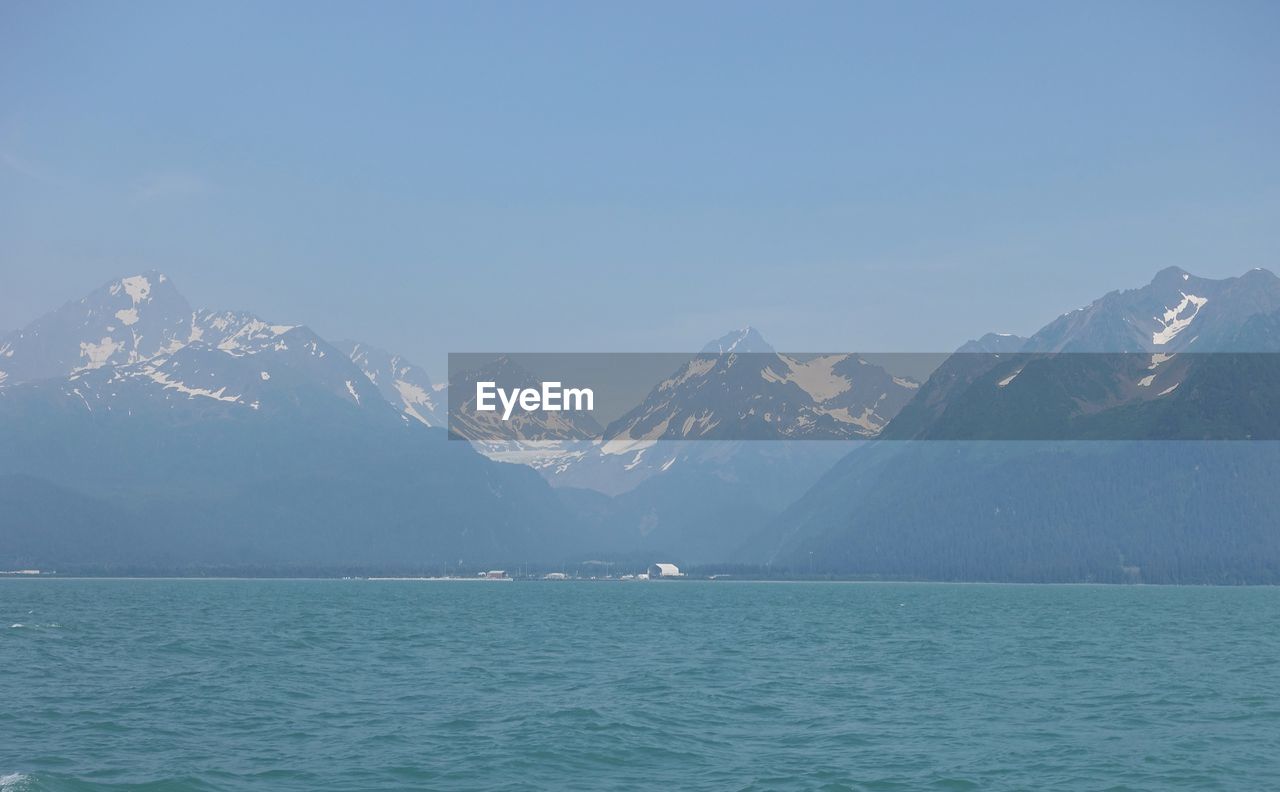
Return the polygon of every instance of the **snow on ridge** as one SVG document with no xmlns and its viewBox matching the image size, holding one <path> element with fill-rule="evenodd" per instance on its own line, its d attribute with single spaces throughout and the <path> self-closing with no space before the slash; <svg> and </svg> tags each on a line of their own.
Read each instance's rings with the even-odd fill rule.
<svg viewBox="0 0 1280 792">
<path fill-rule="evenodd" d="M 1164 345 L 1171 341 L 1195 319 L 1200 309 L 1208 302 L 1207 298 L 1180 292 L 1182 299 L 1176 307 L 1165 310 L 1162 317 L 1155 317 L 1162 327 L 1159 331 L 1153 332 L 1152 341 L 1153 345 Z M 1190 316 L 1183 318 L 1182 314 L 1189 306 L 1195 306 Z"/>
<path fill-rule="evenodd" d="M 151 380 L 163 386 L 164 390 L 174 390 L 181 393 L 187 394 L 189 398 L 197 396 L 209 398 L 225 402 L 239 402 L 240 396 L 225 396 L 226 386 L 222 386 L 216 391 L 209 389 L 191 387 L 180 381 L 171 379 L 163 372 L 152 368 L 145 373 Z"/>
<path fill-rule="evenodd" d="M 124 278 L 120 282 L 121 286 L 131 299 L 135 306 L 142 302 L 149 301 L 151 286 L 150 282 L 143 274 Z M 119 293 L 113 289 L 112 294 Z"/>
<path fill-rule="evenodd" d="M 79 344 L 81 356 L 87 358 L 89 362 L 84 368 L 92 369 L 101 367 L 107 363 L 113 354 L 123 348 L 123 344 L 105 335 L 99 343 L 83 342 Z"/>
<path fill-rule="evenodd" d="M 770 367 L 766 367 L 761 373 L 762 378 L 770 382 L 792 382 L 812 397 L 818 403 L 825 402 L 849 390 L 853 383 L 846 377 L 834 372 L 834 367 L 847 357 L 844 355 L 827 355 L 803 362 L 784 355 L 778 355 L 779 359 L 787 366 L 787 373 L 781 376 Z"/>
<path fill-rule="evenodd" d="M 257 318 L 249 318 L 235 332 L 221 340 L 217 345 L 217 349 L 234 356 L 253 354 L 267 348 L 277 351 L 289 349 L 284 340 L 279 340 L 269 347 L 264 347 L 259 343 L 282 336 L 297 326 L 271 325 Z M 225 314 L 214 318 L 209 324 L 221 331 L 232 328 L 232 320 Z"/>
<path fill-rule="evenodd" d="M 432 423 L 416 408 L 423 407 L 429 412 L 434 409 L 434 405 L 426 390 L 420 386 L 401 379 L 396 379 L 393 384 L 404 406 L 404 413 L 424 424 L 432 427 Z"/>
<path fill-rule="evenodd" d="M 654 440 L 641 440 L 622 435 L 613 439 L 603 442 L 599 447 L 600 452 L 607 455 L 623 455 L 632 450 L 653 445 Z"/>
</svg>

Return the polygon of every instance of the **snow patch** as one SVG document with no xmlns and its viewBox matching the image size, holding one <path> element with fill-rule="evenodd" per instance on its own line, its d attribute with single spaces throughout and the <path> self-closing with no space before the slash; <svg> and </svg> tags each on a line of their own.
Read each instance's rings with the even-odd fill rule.
<svg viewBox="0 0 1280 792">
<path fill-rule="evenodd" d="M 270 380 L 270 373 L 264 370 L 260 372 L 260 376 L 261 380 L 266 381 Z"/>
<path fill-rule="evenodd" d="M 129 309 L 123 309 L 116 312 L 115 317 L 121 321 L 124 325 L 129 326 L 135 324 L 138 320 L 138 312 L 136 308 L 131 308 Z"/>
<path fill-rule="evenodd" d="M 354 387 L 352 382 L 348 379 L 345 383 L 348 391 L 352 397 L 359 406 L 360 402 L 360 398 Z"/>
<path fill-rule="evenodd" d="M 139 275 L 122 279 L 121 284 L 135 306 L 141 302 L 148 301 L 150 297 L 151 284 L 146 277 Z"/>
<path fill-rule="evenodd" d="M 1146 376 L 1139 380 L 1138 385 L 1140 387 L 1150 387 L 1155 377 L 1155 373 L 1150 375 Z"/>
<path fill-rule="evenodd" d="M 877 420 L 879 416 L 875 414 L 874 407 L 864 407 L 860 415 L 854 416 L 847 407 L 834 410 L 823 411 L 824 413 L 844 423 L 856 425 L 870 433 L 878 433 L 884 424 Z"/>
<path fill-rule="evenodd" d="M 225 402 L 235 402 L 239 401 L 239 396 L 225 395 L 226 387 L 221 387 L 215 391 L 210 389 L 191 387 L 180 381 L 171 379 L 163 372 L 153 370 L 146 373 L 150 379 L 159 384 L 166 390 L 172 390 L 185 394 L 190 398 L 198 396 Z"/>
<path fill-rule="evenodd" d="M 848 378 L 834 372 L 834 366 L 846 359 L 845 355 L 826 355 L 804 362 L 779 354 L 779 358 L 787 368 L 786 374 L 781 375 L 774 371 L 772 367 L 766 367 L 761 373 L 762 378 L 769 382 L 794 383 L 819 403 L 827 401 L 850 389 L 853 385 Z"/>
<path fill-rule="evenodd" d="M 1178 387 L 1180 383 L 1176 383 L 1157 394 L 1158 396 L 1162 396 L 1167 395 L 1171 393 Z"/>
<path fill-rule="evenodd" d="M 1196 317 L 1200 309 L 1208 302 L 1207 298 L 1180 292 L 1183 298 L 1176 307 L 1165 310 L 1162 317 L 1155 318 L 1161 324 L 1162 329 L 1153 333 L 1152 340 L 1153 345 L 1165 345 L 1191 324 Z M 1193 308 L 1189 316 L 1182 316 L 1188 308 Z"/>
<path fill-rule="evenodd" d="M 604 442 L 600 445 L 599 449 L 602 454 L 611 455 L 621 455 L 626 454 L 635 449 L 646 448 L 653 445 L 655 441 L 651 440 L 638 440 L 628 437 L 621 437 Z"/>
<path fill-rule="evenodd" d="M 99 343 L 80 342 L 81 356 L 88 359 L 87 368 L 97 368 L 106 364 L 114 353 L 122 349 L 124 345 L 109 337 L 103 337 Z"/>
<path fill-rule="evenodd" d="M 398 379 L 394 381 L 393 385 L 403 402 L 408 405 L 422 405 L 431 406 L 431 400 L 426 391 L 422 387 L 404 380 Z"/>
</svg>

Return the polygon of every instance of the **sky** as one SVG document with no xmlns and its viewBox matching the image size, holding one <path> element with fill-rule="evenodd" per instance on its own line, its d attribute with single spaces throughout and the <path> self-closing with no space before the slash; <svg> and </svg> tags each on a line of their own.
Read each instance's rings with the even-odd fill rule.
<svg viewBox="0 0 1280 792">
<path fill-rule="evenodd" d="M 196 306 L 250 310 L 273 322 L 306 323 L 328 339 L 356 338 L 403 354 L 442 375 L 447 351 L 693 351 L 732 328 L 753 324 L 779 350 L 944 351 L 989 331 L 1027 333 L 1112 289 L 1137 287 L 1170 264 L 1210 278 L 1280 263 L 1280 2 L 1080 2 L 208 3 L 0 3 L 0 333 L 14 329 L 120 275 L 159 268 Z"/>
</svg>

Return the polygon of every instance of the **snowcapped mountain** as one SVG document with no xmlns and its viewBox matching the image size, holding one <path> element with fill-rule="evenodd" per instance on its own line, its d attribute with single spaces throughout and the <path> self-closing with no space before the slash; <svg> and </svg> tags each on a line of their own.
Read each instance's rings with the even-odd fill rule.
<svg viewBox="0 0 1280 792">
<path fill-rule="evenodd" d="M 914 394 L 918 383 L 892 374 L 854 354 L 791 356 L 770 351 L 753 353 L 701 353 L 653 389 L 642 403 L 607 427 L 605 441 L 720 439 L 733 440 L 774 439 L 850 439 L 870 437 L 878 433 Z"/>
<path fill-rule="evenodd" d="M 1183 351 L 1244 351 L 1235 346 L 1233 337 L 1243 322 L 1251 316 L 1280 310 L 1280 279 L 1267 270 L 1254 269 L 1238 277 L 1216 280 L 1197 277 L 1177 267 L 1169 267 L 1159 272 L 1149 284 L 1137 289 L 1112 292 L 1084 307 L 1063 315 L 1034 334 L 1019 352 L 1147 352 L 1168 354 Z"/>
<path fill-rule="evenodd" d="M 1167 268 L 1145 287 L 1106 295 L 1088 306 L 1060 317 L 1013 350 L 986 337 L 947 359 L 881 435 L 882 439 L 987 439 L 982 442 L 869 443 L 854 449 L 747 546 L 748 557 L 801 570 L 817 558 L 819 571 L 941 579 L 1203 582 L 1275 581 L 1280 578 L 1280 547 L 1275 538 L 1280 502 L 1268 485 L 1280 475 L 1280 442 L 1131 442 L 1149 439 L 1257 438 L 1256 428 L 1277 436 L 1276 402 L 1280 396 L 1280 282 L 1270 272 L 1255 270 L 1235 279 L 1209 280 Z M 1112 442 L 1059 442 L 1074 438 L 1119 440 Z"/>
<path fill-rule="evenodd" d="M 6 381 L 0 388 L 0 565 L 113 564 L 145 569 L 231 564 L 280 568 L 300 564 L 439 569 L 440 563 L 558 560 L 580 544 L 577 523 L 543 479 L 529 469 L 492 463 L 463 443 L 446 443 L 444 431 L 422 427 L 411 388 L 393 405 L 378 388 L 425 383 L 414 369 L 393 356 L 380 360 L 363 348 L 340 351 L 303 325 L 272 324 L 245 312 L 192 310 L 162 274 L 125 277 L 5 338 Z"/>
<path fill-rule="evenodd" d="M 304 326 L 270 324 L 246 312 L 193 310 L 164 274 L 150 272 L 117 280 L 11 334 L 4 348 L 18 363 L 5 379 L 0 396 L 8 405 L 51 396 L 88 410 L 130 412 L 158 402 L 202 416 L 216 405 L 218 409 L 293 409 L 320 395 L 369 409 L 386 410 L 386 401 L 348 358 Z"/>
<path fill-rule="evenodd" d="M 557 488 L 589 489 L 616 497 L 655 477 L 710 476 L 728 487 L 726 497 L 742 488 L 769 488 L 771 482 L 760 478 L 761 470 L 784 491 L 801 490 L 842 453 L 839 443 L 809 443 L 810 450 L 751 449 L 747 440 L 764 439 L 794 443 L 816 440 L 853 440 L 873 437 L 910 400 L 920 385 L 854 355 L 785 355 L 775 352 L 756 329 L 748 327 L 714 340 L 664 380 L 654 386 L 640 404 L 602 430 L 595 424 L 549 421 L 535 413 L 530 424 L 517 424 L 517 415 L 505 424 L 495 417 L 477 423 L 471 401 L 453 405 L 452 431 L 471 440 L 476 449 L 493 460 L 532 466 Z M 476 379 L 496 380 L 504 387 L 537 385 L 533 376 L 506 359 L 453 384 L 462 393 L 473 393 Z"/>
<path fill-rule="evenodd" d="M 1246 408 L 1244 397 L 1272 380 L 1272 355 L 1253 358 L 1235 353 L 1280 351 L 1263 328 L 1280 310 L 1280 280 L 1265 270 L 1254 270 L 1240 277 L 1217 280 L 1199 278 L 1169 267 L 1143 288 L 1108 294 L 1088 306 L 1058 318 L 1023 343 L 992 344 L 992 335 L 966 345 L 934 372 L 916 398 L 882 434 L 887 439 L 964 438 L 1024 439 L 1081 437 L 1140 438 L 1147 437 L 1260 436 L 1270 431 L 1265 411 Z M 1229 396 L 1230 383 L 1235 382 L 1235 397 L 1214 405 L 1213 399 Z"/>
<path fill-rule="evenodd" d="M 265 336 L 238 335 L 224 340 L 218 347 L 198 340 L 136 363 L 77 371 L 68 377 L 31 382 L 0 390 L 0 407 L 59 396 L 66 404 L 93 412 L 144 412 L 163 404 L 174 418 L 195 419 L 237 411 L 305 411 L 321 402 L 348 403 L 351 407 L 395 415 L 376 389 L 348 359 L 305 327 L 276 327 L 278 333 L 268 329 Z"/>
<path fill-rule="evenodd" d="M 385 400 L 396 406 L 406 415 L 427 426 L 443 427 L 446 422 L 445 388 L 434 386 L 424 370 L 401 357 L 361 342 L 347 340 L 338 342 L 335 346 L 348 356 L 351 360 L 378 389 Z"/>
<path fill-rule="evenodd" d="M 0 340 L 0 385 L 12 385 L 23 382 L 67 375 L 75 371 L 135 363 L 178 348 L 187 342 L 191 332 L 192 314 L 190 306 L 163 274 L 152 271 L 109 282 L 80 300 L 69 303 Z"/>
</svg>

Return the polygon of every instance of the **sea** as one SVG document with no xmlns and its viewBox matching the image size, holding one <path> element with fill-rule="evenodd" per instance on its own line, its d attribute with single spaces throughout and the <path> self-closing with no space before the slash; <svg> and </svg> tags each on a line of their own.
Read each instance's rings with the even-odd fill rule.
<svg viewBox="0 0 1280 792">
<path fill-rule="evenodd" d="M 1280 588 L 717 581 L 536 581 L 52 579 L 0 579 L 0 791 L 45 790 L 1280 790 Z"/>
</svg>

